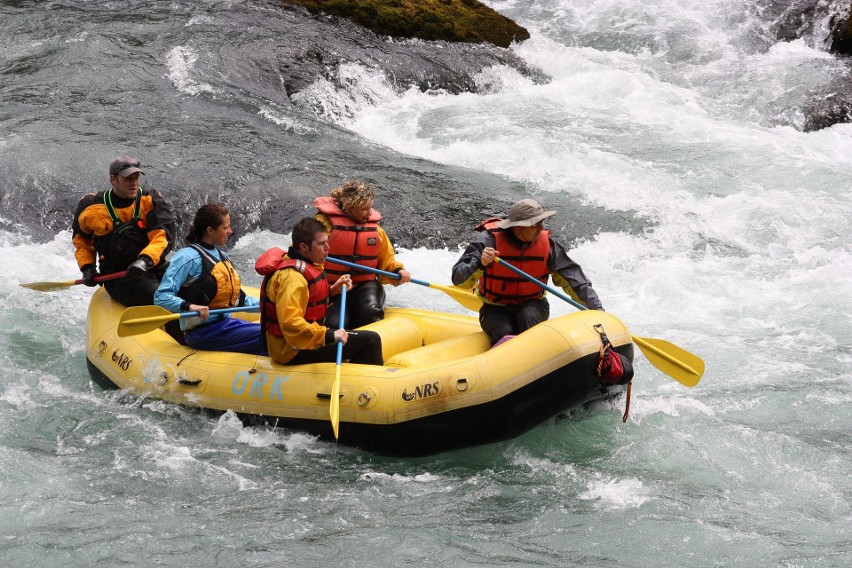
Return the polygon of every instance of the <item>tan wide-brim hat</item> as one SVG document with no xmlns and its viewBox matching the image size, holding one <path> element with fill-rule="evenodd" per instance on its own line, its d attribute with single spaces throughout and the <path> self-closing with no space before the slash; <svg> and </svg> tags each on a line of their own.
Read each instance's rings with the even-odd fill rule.
<svg viewBox="0 0 852 568">
<path fill-rule="evenodd" d="M 538 202 L 532 199 L 525 199 L 515 202 L 510 209 L 508 217 L 496 225 L 500 228 L 509 228 L 515 226 L 528 227 L 536 224 L 544 219 L 556 214 L 555 210 L 546 211 L 540 206 Z"/>
</svg>

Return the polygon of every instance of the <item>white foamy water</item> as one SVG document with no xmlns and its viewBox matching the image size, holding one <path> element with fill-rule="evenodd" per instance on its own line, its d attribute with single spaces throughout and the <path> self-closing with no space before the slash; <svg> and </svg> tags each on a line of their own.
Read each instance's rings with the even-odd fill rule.
<svg viewBox="0 0 852 568">
<path fill-rule="evenodd" d="M 756 2 L 706 1 L 543 0 L 535 3 L 506 0 L 487 3 L 525 25 L 534 37 L 512 50 L 550 78 L 542 85 L 505 68 L 487 69 L 479 78 L 483 94 L 399 92 L 375 71 L 352 65 L 303 92 L 293 101 L 382 146 L 437 162 L 491 172 L 547 198 L 599 206 L 649 225 L 643 232 L 613 230 L 586 235 L 570 252 L 590 276 L 608 311 L 621 318 L 636 336 L 663 338 L 702 357 L 708 367 L 698 387 L 689 390 L 651 366 L 638 352 L 629 421 L 623 424 L 624 398 L 573 411 L 508 442 L 414 460 L 393 460 L 335 446 L 296 432 L 244 425 L 231 412 L 218 417 L 125 393 L 104 392 L 88 382 L 82 333 L 91 290 L 78 285 L 49 295 L 26 290 L 19 283 L 78 277 L 68 230 L 45 242 L 23 237 L 12 218 L 0 218 L 0 252 L 7 268 L 0 289 L 4 325 L 0 338 L 0 469 L 0 556 L 22 565 L 163 564 L 245 565 L 612 566 L 848 566 L 852 561 L 852 455 L 852 352 L 851 125 L 803 134 L 801 106 L 843 72 L 843 65 L 811 39 L 782 44 L 773 39 Z M 150 57 L 182 97 L 214 92 L 219 84 L 193 74 L 205 46 L 180 43 Z M 418 278 L 445 285 L 460 250 L 400 249 L 399 257 Z M 252 259 L 269 246 L 287 246 L 288 236 L 263 231 L 241 236 L 230 252 L 248 285 L 258 285 Z M 463 310 L 440 292 L 411 284 L 388 289 L 389 304 L 450 311 Z M 308 129 L 280 109 L 260 107 L 261 116 L 291 134 Z M 574 310 L 552 298 L 553 316 Z M 0 140 L 0 150 L 23 144 L 21 137 Z M 207 23 L 206 14 L 193 14 L 191 23 Z"/>
<path fill-rule="evenodd" d="M 216 91 L 213 86 L 207 83 L 199 81 L 193 76 L 193 68 L 199 56 L 196 50 L 187 46 L 178 46 L 169 51 L 166 57 L 166 63 L 168 67 L 168 77 L 178 91 L 187 95 L 194 96 L 203 93 L 215 93 Z"/>
</svg>

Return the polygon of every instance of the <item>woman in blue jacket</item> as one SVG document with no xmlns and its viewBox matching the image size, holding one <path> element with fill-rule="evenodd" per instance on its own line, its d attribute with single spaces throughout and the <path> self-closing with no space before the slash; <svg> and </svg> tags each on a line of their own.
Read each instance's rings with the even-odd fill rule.
<svg viewBox="0 0 852 568">
<path fill-rule="evenodd" d="M 239 352 L 267 355 L 261 343 L 260 324 L 233 318 L 228 314 L 209 315 L 210 309 L 227 308 L 238 306 L 258 306 L 258 299 L 245 295 L 240 286 L 240 277 L 226 254 L 217 247 L 223 247 L 232 233 L 229 212 L 225 206 L 218 204 L 206 204 L 198 210 L 185 240 L 188 245 L 174 254 L 154 296 L 155 304 L 175 313 L 191 311 L 199 311 L 199 317 L 181 318 L 180 323 L 188 345 L 196 349 Z"/>
</svg>

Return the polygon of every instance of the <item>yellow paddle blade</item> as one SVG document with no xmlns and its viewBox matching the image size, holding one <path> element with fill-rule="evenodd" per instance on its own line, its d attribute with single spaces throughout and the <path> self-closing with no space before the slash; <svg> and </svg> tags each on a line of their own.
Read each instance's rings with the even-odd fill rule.
<svg viewBox="0 0 852 568">
<path fill-rule="evenodd" d="M 165 309 L 155 305 L 139 306 L 127 308 L 123 313 L 118 326 L 117 335 L 120 337 L 125 337 L 148 333 L 160 327 L 169 321 L 179 319 L 181 314 L 177 313 L 172 313 Z"/>
<path fill-rule="evenodd" d="M 340 393 L 341 369 L 341 365 L 337 363 L 335 378 L 331 391 L 330 400 L 330 410 L 329 408 L 331 422 L 335 438 L 337 441 L 339 435 L 340 409 L 340 403 L 339 399 Z"/>
<path fill-rule="evenodd" d="M 428 287 L 444 292 L 468 310 L 478 312 L 482 305 L 482 301 L 470 290 L 461 288 L 454 286 L 444 286 L 430 283 Z"/>
<path fill-rule="evenodd" d="M 51 282 L 49 281 L 25 283 L 21 283 L 20 286 L 31 289 L 43 292 L 55 291 L 61 289 L 73 286 L 81 283 L 81 280 L 72 280 L 68 281 L 55 281 Z"/>
<path fill-rule="evenodd" d="M 705 365 L 702 359 L 678 346 L 664 340 L 653 338 L 643 338 L 631 336 L 632 340 L 642 351 L 651 364 L 664 373 L 668 375 L 687 387 L 692 387 L 696 386 L 704 373 Z"/>
</svg>

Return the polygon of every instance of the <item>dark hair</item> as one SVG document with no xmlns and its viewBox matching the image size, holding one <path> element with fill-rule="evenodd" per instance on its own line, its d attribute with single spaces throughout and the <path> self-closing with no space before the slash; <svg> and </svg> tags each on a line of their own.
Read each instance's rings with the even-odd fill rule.
<svg viewBox="0 0 852 568">
<path fill-rule="evenodd" d="M 293 247 L 298 248 L 299 244 L 304 243 L 311 246 L 317 233 L 328 231 L 326 226 L 312 217 L 306 217 L 301 219 L 294 225 L 292 233 L 292 241 Z"/>
<path fill-rule="evenodd" d="M 186 243 L 191 244 L 201 242 L 206 232 L 207 228 L 218 228 L 223 222 L 225 217 L 229 215 L 229 210 L 223 204 L 209 203 L 199 208 L 196 214 L 188 233 L 185 238 Z"/>
</svg>

